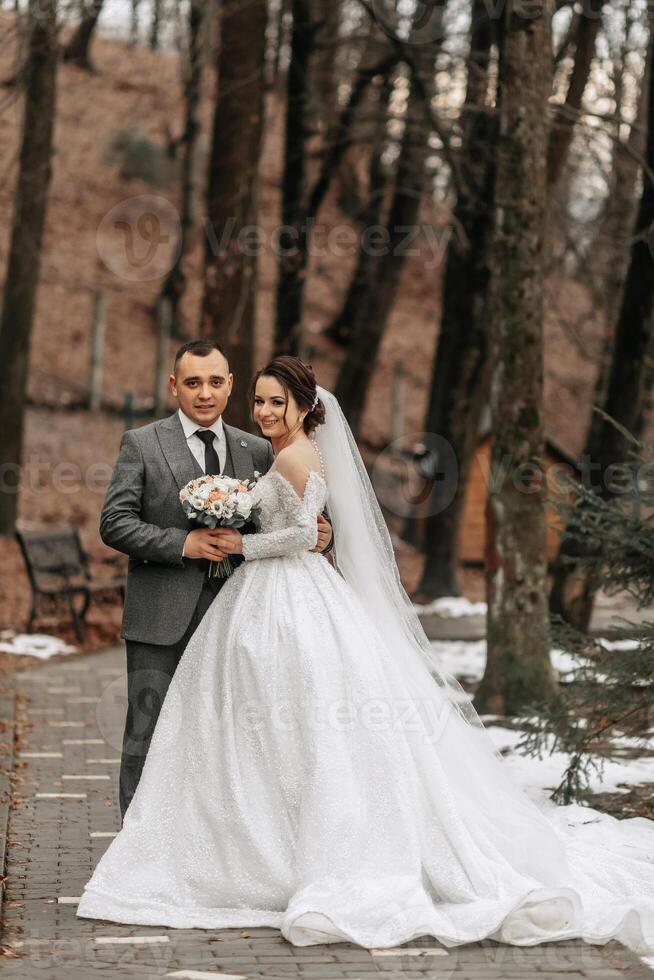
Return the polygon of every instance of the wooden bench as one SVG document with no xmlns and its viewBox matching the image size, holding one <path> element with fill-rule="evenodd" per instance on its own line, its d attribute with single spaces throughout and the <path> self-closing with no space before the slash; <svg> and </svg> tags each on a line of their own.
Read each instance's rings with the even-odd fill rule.
<svg viewBox="0 0 654 980">
<path fill-rule="evenodd" d="M 24 558 L 32 592 L 32 602 L 27 629 L 30 633 L 36 617 L 48 613 L 60 616 L 62 605 L 71 617 L 78 642 L 83 642 L 85 619 L 92 597 L 104 601 L 119 597 L 124 603 L 125 593 L 125 574 L 118 574 L 122 561 L 119 555 L 93 559 L 93 564 L 114 566 L 116 573 L 110 576 L 97 578 L 90 559 L 83 549 L 77 528 L 66 526 L 40 531 L 16 531 L 15 535 Z M 76 604 L 81 600 L 80 609 Z"/>
</svg>

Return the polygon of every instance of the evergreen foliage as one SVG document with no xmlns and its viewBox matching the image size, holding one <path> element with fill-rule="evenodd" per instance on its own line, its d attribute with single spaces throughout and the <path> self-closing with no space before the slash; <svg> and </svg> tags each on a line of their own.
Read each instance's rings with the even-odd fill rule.
<svg viewBox="0 0 654 980">
<path fill-rule="evenodd" d="M 577 632 L 558 616 L 552 616 L 552 634 L 556 646 L 571 656 L 572 667 L 557 695 L 534 708 L 538 716 L 529 720 L 529 730 L 517 747 L 526 754 L 539 756 L 557 751 L 570 754 L 569 764 L 551 799 L 558 803 L 578 802 L 590 797 L 589 782 L 592 771 L 602 771 L 604 757 L 611 754 L 612 740 L 629 735 L 632 745 L 642 745 L 654 732 L 654 616 L 638 624 L 622 617 L 601 639 Z M 612 420 L 634 447 L 626 463 L 611 475 L 611 493 L 606 493 L 607 479 L 603 473 L 603 492 L 588 483 L 574 484 L 574 498 L 557 506 L 566 534 L 573 537 L 577 553 L 574 561 L 590 575 L 592 586 L 609 594 L 628 593 L 639 609 L 649 606 L 654 598 L 654 450 L 636 440 Z"/>
</svg>

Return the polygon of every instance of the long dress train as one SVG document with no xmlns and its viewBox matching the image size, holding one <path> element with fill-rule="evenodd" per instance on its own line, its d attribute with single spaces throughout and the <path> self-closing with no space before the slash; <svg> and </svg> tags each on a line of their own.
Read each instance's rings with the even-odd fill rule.
<svg viewBox="0 0 654 980">
<path fill-rule="evenodd" d="M 470 727 L 452 710 L 427 670 L 405 669 L 389 651 L 370 614 L 338 572 L 319 554 L 308 551 L 315 543 L 316 519 L 327 499 L 327 486 L 318 472 L 309 475 L 303 500 L 279 472 L 271 470 L 253 489 L 262 504 L 262 533 L 246 538 L 246 559 L 222 588 L 188 645 L 167 693 L 139 784 L 120 831 L 100 861 L 82 895 L 77 915 L 119 922 L 200 928 L 275 926 L 296 946 L 349 940 L 364 947 L 391 947 L 428 934 L 450 947 L 488 937 L 518 946 L 577 937 L 600 945 L 615 937 L 638 951 L 654 951 L 654 826 L 643 818 L 619 821 L 586 807 L 536 803 L 513 780 L 501 760 L 490 759 L 482 743 L 487 735 Z"/>
</svg>

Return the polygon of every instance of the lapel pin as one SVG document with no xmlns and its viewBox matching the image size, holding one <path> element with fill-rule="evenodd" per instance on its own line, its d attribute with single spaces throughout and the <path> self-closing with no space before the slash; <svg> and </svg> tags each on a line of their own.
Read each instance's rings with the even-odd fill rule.
<svg viewBox="0 0 654 980">
<path fill-rule="evenodd" d="M 246 441 L 242 439 L 240 443 L 240 444 L 243 448 L 247 448 L 247 441 Z"/>
</svg>

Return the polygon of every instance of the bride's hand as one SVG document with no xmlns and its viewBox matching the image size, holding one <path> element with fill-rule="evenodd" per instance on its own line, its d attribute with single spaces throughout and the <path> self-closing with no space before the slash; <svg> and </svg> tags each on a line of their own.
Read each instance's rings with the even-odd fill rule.
<svg viewBox="0 0 654 980">
<path fill-rule="evenodd" d="M 230 528 L 217 528 L 211 531 L 211 535 L 216 547 L 225 555 L 243 555 L 242 535 L 240 531 Z"/>
</svg>

